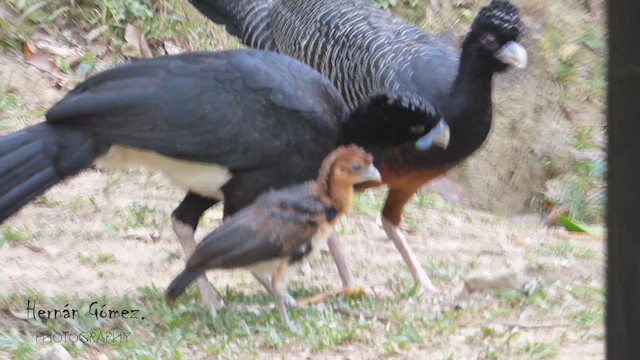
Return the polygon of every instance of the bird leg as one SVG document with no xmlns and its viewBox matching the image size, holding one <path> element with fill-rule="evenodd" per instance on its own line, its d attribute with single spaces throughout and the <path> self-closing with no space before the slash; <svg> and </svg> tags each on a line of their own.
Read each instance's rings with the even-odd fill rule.
<svg viewBox="0 0 640 360">
<path fill-rule="evenodd" d="M 284 324 L 292 330 L 295 331 L 296 329 L 295 325 L 289 319 L 287 311 L 285 302 L 286 286 L 286 275 L 287 265 L 288 259 L 284 258 L 279 261 L 278 266 L 276 270 L 272 275 L 271 280 L 271 287 L 273 290 L 272 294 L 276 305 L 276 307 Z"/>
<path fill-rule="evenodd" d="M 354 282 L 354 278 L 346 262 L 345 256 L 338 238 L 337 234 L 335 232 L 328 238 L 327 242 L 329 250 L 335 263 L 342 281 L 344 288 L 349 288 L 353 286 Z"/>
<path fill-rule="evenodd" d="M 252 272 L 252 274 L 258 281 L 271 295 L 275 297 L 276 290 L 272 287 L 272 282 L 271 277 L 265 274 L 261 273 Z M 286 306 L 291 307 L 297 307 L 298 304 L 295 298 L 288 293 L 288 291 L 284 291 L 285 302 Z"/>
<path fill-rule="evenodd" d="M 204 211 L 217 203 L 217 200 L 206 198 L 190 192 L 185 197 L 178 207 L 172 212 L 172 223 L 173 229 L 180 243 L 187 258 L 194 252 L 196 245 L 195 236 L 195 232 L 199 219 Z M 225 306 L 224 302 L 219 297 L 205 275 L 201 275 L 196 281 L 202 304 L 210 307 L 213 315 L 216 315 L 216 310 Z"/>
<path fill-rule="evenodd" d="M 383 216 L 381 220 L 382 220 L 383 227 L 388 237 L 391 239 L 403 258 L 409 269 L 415 281 L 419 283 L 422 291 L 431 295 L 439 293 L 439 291 L 433 284 L 428 276 L 420 265 L 419 262 L 407 243 L 406 239 L 397 226 Z"/>
<path fill-rule="evenodd" d="M 215 315 L 215 310 L 224 307 L 224 303 L 215 292 L 214 289 L 206 277 L 206 275 L 201 275 L 196 281 L 202 304 L 211 307 L 213 315 Z M 194 252 L 196 245 L 193 229 L 179 220 L 172 218 L 173 228 L 184 251 L 187 258 Z"/>
</svg>

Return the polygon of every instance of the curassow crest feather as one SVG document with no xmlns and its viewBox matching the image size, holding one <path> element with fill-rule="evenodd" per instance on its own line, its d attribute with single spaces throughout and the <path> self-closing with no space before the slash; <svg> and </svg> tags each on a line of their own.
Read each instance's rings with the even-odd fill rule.
<svg viewBox="0 0 640 360">
<path fill-rule="evenodd" d="M 472 26 L 472 30 L 476 30 L 483 25 L 490 24 L 496 27 L 499 31 L 501 33 L 513 40 L 522 32 L 523 28 L 518 9 L 514 5 L 507 1 L 500 1 L 492 0 L 490 4 L 482 8 L 476 18 Z"/>
</svg>

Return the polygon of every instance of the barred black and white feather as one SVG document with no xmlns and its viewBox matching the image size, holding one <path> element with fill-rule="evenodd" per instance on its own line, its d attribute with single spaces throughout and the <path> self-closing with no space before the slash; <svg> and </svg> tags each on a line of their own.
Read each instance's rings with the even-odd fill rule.
<svg viewBox="0 0 640 360">
<path fill-rule="evenodd" d="M 440 40 L 413 27 L 379 9 L 367 1 L 357 0 L 317 0 L 313 1 L 281 0 L 273 8 L 270 20 L 274 40 L 279 51 L 299 59 L 308 64 L 329 78 L 338 88 L 345 98 L 350 108 L 354 109 L 372 95 L 402 90 L 406 93 L 421 92 L 420 97 L 427 101 L 433 97 L 442 86 L 433 86 L 424 93 L 420 85 L 413 82 L 417 59 L 437 59 L 443 66 L 436 75 L 436 81 L 442 81 L 455 76 L 457 69 L 458 53 Z"/>
<path fill-rule="evenodd" d="M 273 6 L 279 0 L 228 0 L 214 1 L 190 0 L 190 3 L 202 13 L 215 23 L 225 26 L 228 33 L 241 39 L 244 44 L 254 48 L 273 51 L 277 50 L 274 42 L 269 24 L 269 18 L 270 12 Z"/>
</svg>

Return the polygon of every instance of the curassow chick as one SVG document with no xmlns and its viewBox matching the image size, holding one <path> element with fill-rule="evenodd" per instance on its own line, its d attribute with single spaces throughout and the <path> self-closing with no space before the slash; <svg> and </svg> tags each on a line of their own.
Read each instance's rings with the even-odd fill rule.
<svg viewBox="0 0 640 360">
<path fill-rule="evenodd" d="M 351 209 L 354 195 L 354 184 L 371 181 L 377 182 L 381 180 L 380 174 L 374 165 L 372 156 L 357 146 L 352 145 L 339 147 L 328 155 L 323 161 L 316 180 L 268 192 L 258 197 L 254 203 L 230 217 L 219 227 L 204 238 L 187 261 L 186 269 L 172 281 L 165 294 L 167 302 L 171 303 L 196 279 L 208 269 L 227 269 L 243 267 L 255 272 L 271 276 L 272 293 L 282 320 L 287 326 L 291 325 L 285 307 L 286 270 L 291 265 L 299 263 L 302 259 L 312 254 L 318 248 L 317 243 L 328 239 L 340 217 Z"/>
</svg>

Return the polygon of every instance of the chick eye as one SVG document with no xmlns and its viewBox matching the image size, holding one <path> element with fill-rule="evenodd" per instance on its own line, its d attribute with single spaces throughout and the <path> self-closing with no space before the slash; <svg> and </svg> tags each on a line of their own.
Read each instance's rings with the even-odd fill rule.
<svg viewBox="0 0 640 360">
<path fill-rule="evenodd" d="M 362 165 L 360 164 L 354 163 L 356 164 L 351 164 L 350 168 L 355 171 L 358 171 L 362 169 Z"/>
<path fill-rule="evenodd" d="M 497 49 L 499 45 L 494 35 L 490 34 L 485 34 L 481 39 L 483 46 L 489 50 L 493 51 Z"/>
</svg>

